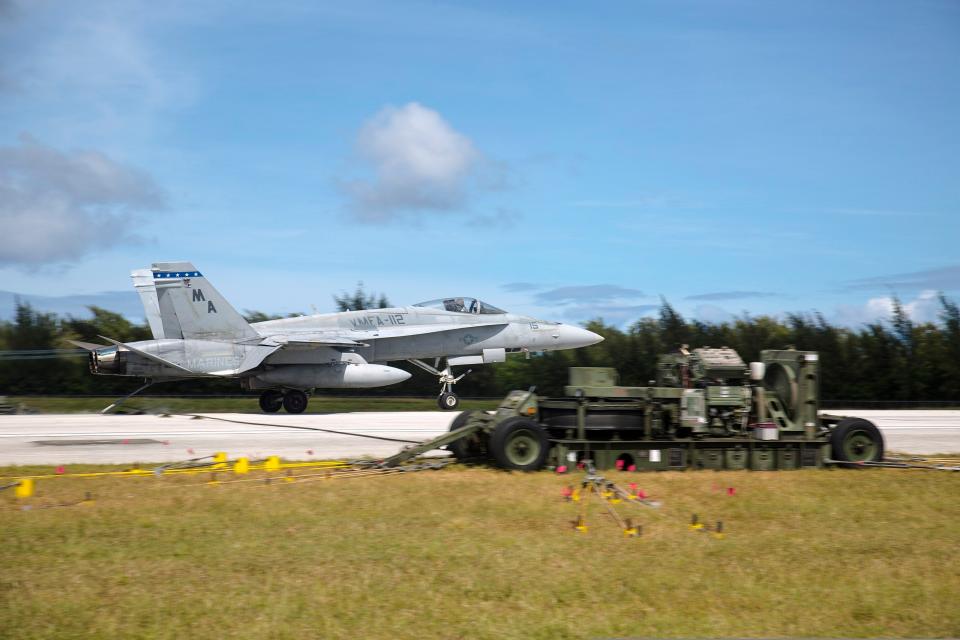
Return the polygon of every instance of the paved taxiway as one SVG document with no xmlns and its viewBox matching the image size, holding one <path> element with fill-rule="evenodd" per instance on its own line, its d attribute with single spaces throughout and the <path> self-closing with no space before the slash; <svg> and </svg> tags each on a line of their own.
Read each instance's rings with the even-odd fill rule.
<svg viewBox="0 0 960 640">
<path fill-rule="evenodd" d="M 289 415 L 227 414 L 208 414 L 202 419 L 180 416 L 71 414 L 67 415 L 48 414 L 0 416 L 0 461 L 1 465 L 100 463 L 169 462 L 225 451 L 232 457 L 245 456 L 260 458 L 270 455 L 299 460 L 388 456 L 398 451 L 404 443 L 308 430 L 318 428 L 401 440 L 422 441 L 447 431 L 455 413 L 431 412 L 385 412 Z M 960 411 L 934 410 L 886 411 L 836 410 L 829 413 L 855 415 L 874 421 L 884 434 L 888 450 L 914 454 L 960 452 Z"/>
</svg>

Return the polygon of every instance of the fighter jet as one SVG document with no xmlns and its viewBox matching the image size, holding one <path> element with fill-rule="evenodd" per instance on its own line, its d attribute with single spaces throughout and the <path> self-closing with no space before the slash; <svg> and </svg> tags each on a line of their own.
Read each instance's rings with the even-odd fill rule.
<svg viewBox="0 0 960 640">
<path fill-rule="evenodd" d="M 236 378 L 244 390 L 260 390 L 259 406 L 265 412 L 301 413 L 306 409 L 309 395 L 317 388 L 370 388 L 402 383 L 411 374 L 386 363 L 405 360 L 438 377 L 440 385 L 439 408 L 454 411 L 460 403 L 453 386 L 467 374 L 454 375 L 452 367 L 504 362 L 508 354 L 570 349 L 596 344 L 604 338 L 583 328 L 507 312 L 475 298 L 461 296 L 437 299 L 408 306 L 310 315 L 249 324 L 190 262 L 163 262 L 130 274 L 142 301 L 154 340 L 123 343 L 101 335 L 111 346 L 76 343 L 90 351 L 89 360 L 91 373 L 145 378 L 145 384 L 123 401 L 157 382 L 193 378 Z"/>
</svg>

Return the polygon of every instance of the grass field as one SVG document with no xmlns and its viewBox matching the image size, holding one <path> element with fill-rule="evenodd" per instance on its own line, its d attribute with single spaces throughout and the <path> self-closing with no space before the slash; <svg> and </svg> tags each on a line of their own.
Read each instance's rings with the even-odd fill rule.
<svg viewBox="0 0 960 640">
<path fill-rule="evenodd" d="M 702 472 L 631 474 L 629 478 L 664 503 L 660 510 L 618 504 L 623 514 L 635 510 L 645 528 L 641 538 L 625 538 L 595 498 L 585 513 L 589 532 L 577 533 L 571 525 L 581 507 L 561 501 L 561 488 L 577 477 L 455 468 L 379 478 L 206 485 L 204 476 L 40 480 L 28 511 L 5 491 L 0 500 L 0 636 L 12 638 L 575 638 L 661 636 L 831 636 L 936 637 L 960 635 L 960 522 L 960 474 L 917 471 Z M 705 521 L 723 520 L 726 538 L 689 531 L 688 521 L 694 511 Z M 93 492 L 94 504 L 51 508 L 41 507 L 80 500 L 86 491 Z M 7 468 L 4 475 L 29 471 Z"/>
<path fill-rule="evenodd" d="M 150 413 L 205 413 L 220 412 L 243 413 L 261 413 L 255 395 L 247 398 L 140 397 L 123 404 L 119 410 L 130 412 L 138 410 Z M 319 396 L 311 398 L 306 413 L 333 413 L 363 411 L 426 411 L 439 410 L 434 398 L 353 397 L 326 397 Z M 20 406 L 29 411 L 44 413 L 97 413 L 111 403 L 114 398 L 32 396 L 26 397 L 8 397 L 8 403 Z M 462 400 L 460 409 L 495 409 L 500 400 Z"/>
</svg>

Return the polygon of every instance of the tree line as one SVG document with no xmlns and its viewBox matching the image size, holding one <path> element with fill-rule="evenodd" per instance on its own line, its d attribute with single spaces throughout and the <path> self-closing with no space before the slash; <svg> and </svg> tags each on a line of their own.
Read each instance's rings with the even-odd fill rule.
<svg viewBox="0 0 960 640">
<path fill-rule="evenodd" d="M 611 366 L 619 369 L 621 384 L 644 385 L 655 378 L 657 357 L 682 345 L 734 347 L 745 361 L 757 360 L 762 349 L 792 347 L 820 352 L 822 398 L 837 401 L 960 401 L 960 309 L 955 301 L 941 295 L 938 322 L 914 322 L 896 299 L 890 318 L 853 328 L 832 325 L 820 314 L 788 314 L 784 318 L 743 316 L 729 322 L 709 323 L 686 319 L 664 300 L 656 317 L 645 317 L 622 329 L 594 319 L 585 326 L 606 339 L 588 348 L 509 357 L 506 363 L 477 367 L 456 386 L 460 396 L 498 397 L 513 389 L 535 386 L 543 393 L 560 394 L 567 380 L 568 366 Z M 84 354 L 78 354 L 70 340 L 103 344 L 100 335 L 127 342 L 151 338 L 149 328 L 103 308 L 90 307 L 91 318 L 60 317 L 18 302 L 14 319 L 0 322 L 0 395 L 51 394 L 124 394 L 139 385 L 139 380 L 89 374 Z M 435 396 L 439 390 L 437 379 L 406 363 L 394 363 L 414 374 L 407 382 L 386 388 L 357 390 L 319 390 L 322 394 Z M 155 393 L 194 394 L 240 394 L 236 380 L 197 380 L 157 385 Z M 388 306 L 387 298 L 365 295 L 359 287 L 356 293 L 337 297 L 338 307 L 357 308 Z M 252 322 L 276 317 L 252 310 L 245 314 Z"/>
</svg>

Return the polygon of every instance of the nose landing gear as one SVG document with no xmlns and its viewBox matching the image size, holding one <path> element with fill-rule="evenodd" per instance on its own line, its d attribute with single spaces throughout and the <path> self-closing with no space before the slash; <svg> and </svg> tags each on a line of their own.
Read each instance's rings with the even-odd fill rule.
<svg viewBox="0 0 960 640">
<path fill-rule="evenodd" d="M 436 362 L 434 367 L 420 360 L 412 359 L 409 362 L 438 377 L 441 387 L 441 391 L 438 397 L 437 403 L 440 409 L 449 411 L 456 410 L 459 405 L 459 399 L 453 390 L 453 386 L 473 370 L 468 370 L 464 373 L 455 377 L 449 364 L 442 370 L 438 369 L 439 363 L 439 358 Z"/>
</svg>

